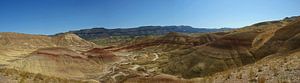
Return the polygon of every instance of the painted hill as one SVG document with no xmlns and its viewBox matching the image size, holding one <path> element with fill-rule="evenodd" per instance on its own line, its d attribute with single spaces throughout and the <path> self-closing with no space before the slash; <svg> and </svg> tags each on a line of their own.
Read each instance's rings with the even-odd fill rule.
<svg viewBox="0 0 300 83">
<path fill-rule="evenodd" d="M 48 79 L 48 82 L 77 82 L 81 83 L 86 81 L 81 81 L 88 77 L 92 77 L 94 75 L 99 75 L 99 74 L 104 72 L 102 70 L 105 65 L 103 61 L 96 61 L 87 55 L 83 55 L 80 53 L 98 46 L 96 44 L 92 43 L 81 38 L 74 34 L 62 34 L 55 36 L 50 37 L 45 35 L 36 35 L 17 33 L 5 32 L 0 34 L 0 49 L 1 69 L 2 69 L 0 78 L 10 83 L 19 82 L 46 82 Z M 19 79 L 10 79 L 12 78 L 21 78 Z M 15 71 L 15 73 L 9 72 L 10 71 Z M 104 54 L 107 51 L 103 51 Z M 90 75 L 92 73 L 93 75 Z"/>
<path fill-rule="evenodd" d="M 82 39 L 79 37 L 77 35 L 68 33 L 69 34 L 63 34 L 51 37 L 44 35 L 35 35 L 18 33 L 6 32 L 2 32 L 4 33 L 0 33 L 0 44 L 1 48 L 10 49 L 34 49 L 48 47 L 68 47 L 81 48 L 83 47 L 90 48 L 96 45 L 83 39 Z"/>
<path fill-rule="evenodd" d="M 276 58 L 282 58 L 282 56 L 288 56 L 292 53 L 299 51 L 298 41 L 300 32 L 299 30 L 300 18 L 293 18 L 291 19 L 287 19 L 275 21 L 263 22 L 232 31 L 203 34 L 196 36 L 191 36 L 178 33 L 170 33 L 164 36 L 158 37 L 148 37 L 110 48 L 107 48 L 117 52 L 124 53 L 128 52 L 131 58 L 128 62 L 132 63 L 128 65 L 123 65 L 119 66 L 125 70 L 118 70 L 123 73 L 120 77 L 128 79 L 118 79 L 123 82 L 127 80 L 128 83 L 147 82 L 145 83 L 158 82 L 164 83 L 173 82 L 193 82 L 191 83 L 204 82 L 201 80 L 185 80 L 188 79 L 201 79 L 213 75 L 218 72 L 229 70 L 258 62 L 262 63 L 266 63 Z M 294 75 L 297 73 L 289 74 L 280 73 L 283 74 L 275 77 L 285 76 L 286 77 L 293 77 L 290 75 Z M 210 82 L 217 79 L 212 78 L 208 80 L 203 81 Z M 297 58 L 290 58 L 293 62 L 298 61 Z M 247 82 L 252 81 L 252 78 L 245 78 Z M 276 80 L 280 80 L 280 78 L 272 78 L 273 82 Z M 290 80 L 294 82 L 299 80 L 290 78 Z M 272 56 L 271 60 L 264 57 L 269 57 Z M 128 70 L 123 68 L 129 66 Z M 163 74 L 168 74 L 172 76 L 166 76 Z M 296 69 L 291 72 L 298 72 Z M 294 69 L 298 67 L 290 67 Z M 274 61 L 273 64 L 277 64 Z M 266 75 L 270 75 L 265 72 Z M 258 75 L 264 75 L 263 73 Z M 256 78 L 254 79 L 258 80 L 260 79 Z M 141 73 L 137 74 L 137 72 Z M 266 76 L 271 77 L 273 76 Z"/>
<path fill-rule="evenodd" d="M 81 38 L 74 34 L 62 34 L 57 36 L 51 37 L 43 35 L 35 35 L 18 33 L 4 32 L 5 33 L 0 33 L 1 37 L 0 38 L 0 64 L 3 65 L 8 65 L 17 60 L 18 60 L 22 59 L 28 56 L 28 54 L 29 54 L 37 50 L 37 49 L 48 48 L 66 48 L 77 51 L 83 51 L 88 50 L 94 47 L 96 47 L 98 46 L 93 43 L 89 42 Z"/>
<path fill-rule="evenodd" d="M 10 64 L 8 67 L 9 68 L 32 73 L 37 73 L 53 77 L 56 77 L 68 79 L 79 79 L 83 80 L 85 79 L 94 78 L 106 72 L 104 70 L 108 65 L 108 63 L 116 61 L 118 59 L 115 55 L 110 53 L 109 51 L 93 49 L 89 51 L 87 51 L 83 53 L 79 53 L 75 51 L 65 48 L 60 48 L 56 47 L 54 48 L 45 48 L 39 49 L 31 53 L 23 59 L 17 60 Z M 93 55 L 91 54 L 96 54 L 95 51 L 100 52 L 101 51 L 100 55 Z"/>
</svg>

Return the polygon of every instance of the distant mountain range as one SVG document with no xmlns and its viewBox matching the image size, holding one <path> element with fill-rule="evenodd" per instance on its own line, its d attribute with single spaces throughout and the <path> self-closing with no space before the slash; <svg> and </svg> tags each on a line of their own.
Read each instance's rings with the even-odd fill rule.
<svg viewBox="0 0 300 83">
<path fill-rule="evenodd" d="M 81 37 L 82 38 L 89 40 L 100 38 L 105 38 L 113 36 L 138 36 L 155 35 L 164 35 L 170 32 L 187 33 L 197 33 L 212 32 L 216 32 L 220 31 L 231 30 L 231 28 L 210 29 L 208 28 L 194 28 L 190 26 L 140 26 L 142 27 L 132 28 L 123 28 L 113 29 L 99 28 L 85 29 L 73 31 L 66 32 L 69 33 L 73 33 Z"/>
</svg>

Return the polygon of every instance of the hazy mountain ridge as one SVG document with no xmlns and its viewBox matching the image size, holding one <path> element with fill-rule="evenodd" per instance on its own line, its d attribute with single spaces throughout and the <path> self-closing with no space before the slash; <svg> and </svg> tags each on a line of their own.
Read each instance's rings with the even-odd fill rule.
<svg viewBox="0 0 300 83">
<path fill-rule="evenodd" d="M 190 26 L 140 26 L 142 27 L 132 28 L 124 28 L 112 29 L 100 28 L 84 29 L 75 31 L 71 31 L 68 33 L 72 33 L 76 34 L 81 37 L 88 40 L 96 39 L 101 38 L 105 38 L 113 36 L 139 36 L 156 35 L 164 35 L 170 32 L 188 33 L 197 33 L 212 32 L 223 31 L 227 30 L 231 30 L 231 28 L 210 29 L 208 28 L 194 28 Z"/>
</svg>

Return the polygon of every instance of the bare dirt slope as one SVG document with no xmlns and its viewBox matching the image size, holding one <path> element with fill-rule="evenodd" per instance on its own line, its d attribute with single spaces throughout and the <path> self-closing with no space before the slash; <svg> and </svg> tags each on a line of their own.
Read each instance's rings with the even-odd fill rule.
<svg viewBox="0 0 300 83">
<path fill-rule="evenodd" d="M 131 82 L 159 82 L 156 80 L 161 80 L 162 83 L 167 82 L 172 82 L 180 80 L 187 81 L 184 79 L 201 79 L 197 77 L 205 77 L 213 75 L 218 72 L 229 70 L 258 62 L 262 59 L 266 61 L 264 58 L 272 55 L 278 58 L 281 56 L 289 56 L 291 52 L 297 52 L 299 47 L 298 40 L 300 31 L 299 30 L 300 19 L 285 19 L 285 20 L 265 22 L 256 24 L 237 30 L 225 32 L 210 33 L 206 35 L 192 36 L 183 35 L 175 33 L 171 33 L 165 36 L 156 38 L 148 38 L 144 40 L 140 40 L 136 43 L 130 43 L 124 46 L 109 48 L 114 51 L 122 54 L 130 53 L 127 55 L 131 57 L 129 64 L 118 65 L 121 69 L 119 73 L 124 73 L 120 76 L 121 80 Z M 174 76 L 166 76 L 166 79 L 159 77 L 160 78 L 155 77 L 165 74 L 169 74 Z M 297 75 L 297 73 L 291 74 L 286 74 L 282 73 L 282 75 L 289 75 L 288 78 L 292 77 L 292 75 Z M 248 82 L 252 82 L 251 78 L 245 78 Z M 290 58 L 297 62 L 298 58 Z M 298 72 L 296 69 L 291 72 Z M 134 74 L 136 73 L 146 73 L 144 74 Z M 274 78 L 274 80 L 278 80 L 280 78 Z M 266 59 L 270 61 L 275 59 Z M 139 70 L 130 70 L 131 68 Z M 295 79 L 291 81 L 300 81 Z M 289 65 L 294 67 L 295 65 Z M 129 67 L 129 70 L 125 69 Z M 198 80 L 199 82 L 204 80 Z M 196 80 L 191 82 L 197 82 Z"/>
<path fill-rule="evenodd" d="M 59 79 L 72 82 L 73 81 L 68 79 L 80 80 L 78 81 L 92 78 L 96 78 L 99 74 L 103 73 L 103 68 L 107 65 L 101 61 L 97 61 L 90 59 L 90 55 L 85 55 L 81 54 L 81 53 L 98 46 L 93 43 L 87 41 L 81 38 L 74 34 L 63 34 L 56 36 L 51 37 L 42 35 L 35 35 L 16 33 L 0 33 L 1 37 L 0 38 L 0 46 L 1 68 L 4 68 L 5 71 L 0 71 L 4 76 L 1 75 L 4 79 L 9 80 L 12 78 L 17 78 L 20 80 L 14 80 L 17 82 L 22 82 L 22 80 L 29 80 L 32 78 L 29 76 L 25 77 L 21 74 L 29 74 L 35 76 L 34 74 L 41 74 L 40 81 L 46 81 L 42 77 L 46 77 L 50 79 Z M 8 78 L 6 70 L 9 71 L 16 71 L 21 73 L 9 73 Z M 48 82 L 61 82 L 53 80 Z M 99 55 L 100 58 L 103 55 Z M 21 80 L 19 78 L 25 78 Z M 37 81 L 31 81 L 34 82 L 39 82 Z"/>
</svg>

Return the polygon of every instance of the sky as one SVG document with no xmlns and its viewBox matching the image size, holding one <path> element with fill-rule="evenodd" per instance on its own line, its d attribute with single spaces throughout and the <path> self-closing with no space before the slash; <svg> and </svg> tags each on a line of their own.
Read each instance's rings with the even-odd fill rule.
<svg viewBox="0 0 300 83">
<path fill-rule="evenodd" d="M 158 25 L 162 26 L 173 25 L 187 25 L 200 28 L 219 28 L 226 27 L 237 28 L 253 24 L 258 22 L 281 19 L 285 17 L 300 15 L 300 0 L 0 0 L 0 32 L 14 32 L 34 34 L 52 34 L 74 30 L 91 28 L 95 27 L 116 28 L 127 28 L 152 25 L 156 26 Z"/>
</svg>

